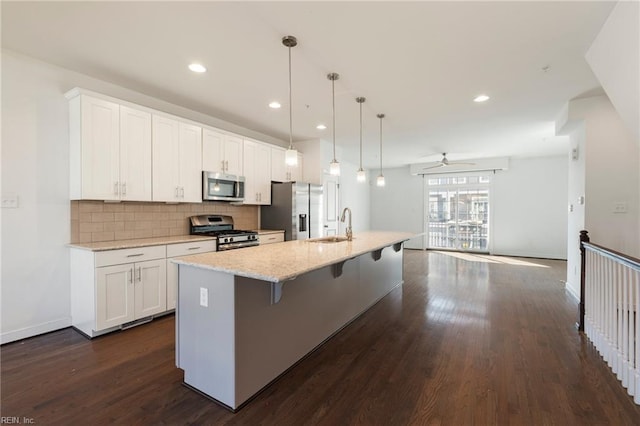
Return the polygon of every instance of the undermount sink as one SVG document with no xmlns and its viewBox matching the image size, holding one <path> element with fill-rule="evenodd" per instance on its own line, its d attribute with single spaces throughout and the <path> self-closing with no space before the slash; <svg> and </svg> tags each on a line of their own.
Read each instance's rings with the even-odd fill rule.
<svg viewBox="0 0 640 426">
<path fill-rule="evenodd" d="M 329 237 L 325 237 L 306 240 L 309 242 L 322 243 L 336 243 L 341 242 L 348 241 L 348 238 L 345 236 L 327 236 Z"/>
</svg>

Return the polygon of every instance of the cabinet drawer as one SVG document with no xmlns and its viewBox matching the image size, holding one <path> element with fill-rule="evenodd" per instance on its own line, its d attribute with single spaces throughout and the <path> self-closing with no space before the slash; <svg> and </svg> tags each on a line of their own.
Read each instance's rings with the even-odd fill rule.
<svg viewBox="0 0 640 426">
<path fill-rule="evenodd" d="M 207 240 L 185 243 L 173 244 L 167 245 L 167 258 L 182 256 L 207 252 L 216 251 L 216 240 Z"/>
<path fill-rule="evenodd" d="M 164 259 L 166 256 L 166 245 L 161 245 L 159 246 L 152 246 L 136 248 L 116 250 L 103 251 L 95 253 L 95 266 L 100 267 L 114 265 L 137 262 L 158 259 Z"/>
<path fill-rule="evenodd" d="M 268 244 L 276 243 L 280 242 L 284 242 L 284 232 L 280 232 L 282 233 L 275 233 L 259 235 L 259 242 L 261 245 Z"/>
</svg>

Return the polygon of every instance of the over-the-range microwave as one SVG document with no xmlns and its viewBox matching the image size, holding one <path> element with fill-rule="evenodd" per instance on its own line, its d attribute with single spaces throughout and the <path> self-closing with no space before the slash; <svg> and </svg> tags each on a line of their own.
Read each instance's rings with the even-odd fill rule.
<svg viewBox="0 0 640 426">
<path fill-rule="evenodd" d="M 240 202 L 244 200 L 245 180 L 244 176 L 239 176 L 220 173 L 203 171 L 203 197 L 203 201 L 229 201 Z"/>
</svg>

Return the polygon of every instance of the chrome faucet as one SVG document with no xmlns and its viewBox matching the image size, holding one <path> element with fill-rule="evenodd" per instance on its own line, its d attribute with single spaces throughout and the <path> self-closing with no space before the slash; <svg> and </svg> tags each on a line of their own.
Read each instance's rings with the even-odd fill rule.
<svg viewBox="0 0 640 426">
<path fill-rule="evenodd" d="M 351 208 L 345 207 L 342 213 L 341 219 L 340 219 L 344 224 L 345 220 L 347 211 L 349 214 L 349 218 L 348 225 L 346 229 L 346 236 L 348 241 L 352 241 L 352 213 L 350 209 Z"/>
</svg>

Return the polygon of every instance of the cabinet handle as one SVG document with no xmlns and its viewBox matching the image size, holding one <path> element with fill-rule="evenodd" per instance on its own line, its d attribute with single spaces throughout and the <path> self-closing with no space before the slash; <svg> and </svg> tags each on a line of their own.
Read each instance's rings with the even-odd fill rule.
<svg viewBox="0 0 640 426">
<path fill-rule="evenodd" d="M 126 195 L 126 182 L 121 185 L 122 190 L 121 191 L 121 195 Z"/>
<path fill-rule="evenodd" d="M 128 274 L 128 281 L 129 283 L 133 283 L 133 268 L 132 268 L 128 271 L 127 276 Z"/>
<path fill-rule="evenodd" d="M 138 267 L 137 270 L 137 281 L 141 282 L 141 267 Z"/>
<path fill-rule="evenodd" d="M 175 198 L 178 198 L 179 196 L 179 187 L 175 187 Z"/>
<path fill-rule="evenodd" d="M 221 160 L 221 166 L 223 173 L 225 170 L 225 161 L 223 160 Z"/>
<path fill-rule="evenodd" d="M 228 161 L 229 160 L 225 160 L 225 171 L 228 171 L 229 170 Z"/>
<path fill-rule="evenodd" d="M 184 198 L 184 187 L 181 187 L 180 190 L 180 197 L 183 198 Z"/>
<path fill-rule="evenodd" d="M 189 247 L 188 250 L 196 250 L 202 248 L 198 246 L 199 247 Z"/>
<path fill-rule="evenodd" d="M 119 194 L 118 189 L 118 185 L 119 187 L 117 180 L 114 184 L 114 195 L 118 195 Z"/>
<path fill-rule="evenodd" d="M 145 254 L 143 253 L 139 253 L 135 254 L 132 254 L 125 256 L 129 258 L 132 257 L 137 257 L 142 256 Z"/>
</svg>

